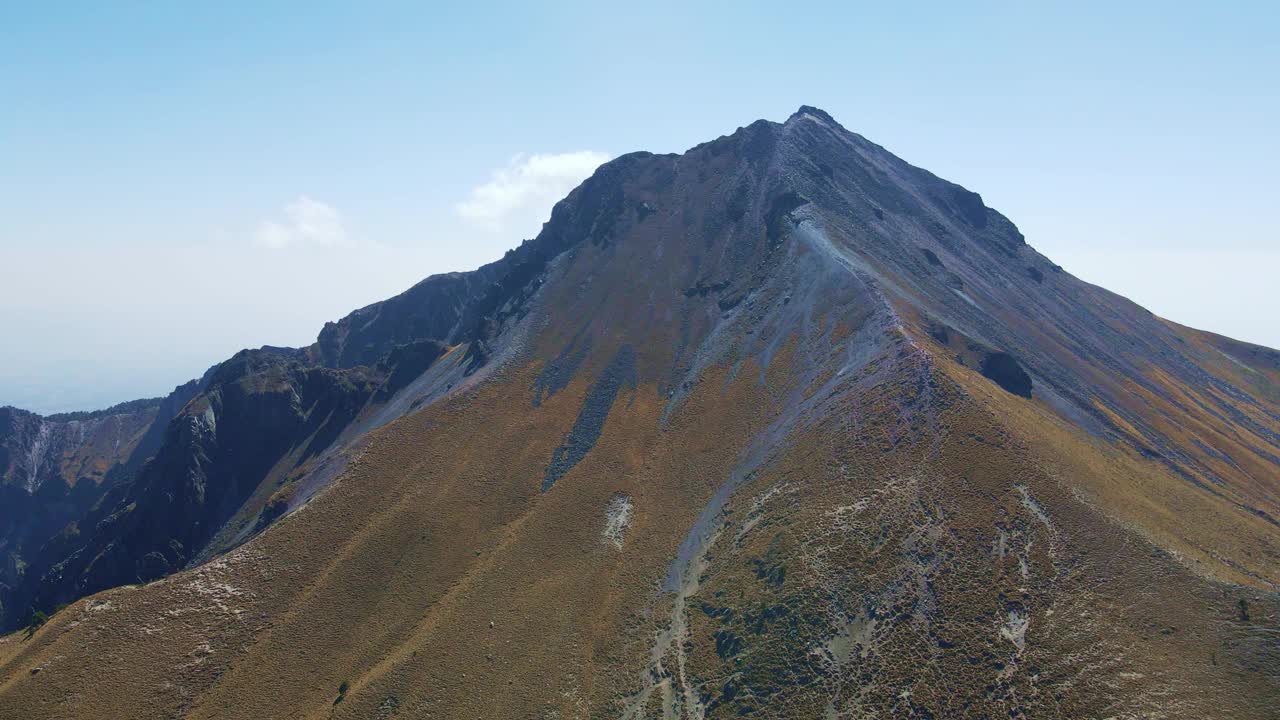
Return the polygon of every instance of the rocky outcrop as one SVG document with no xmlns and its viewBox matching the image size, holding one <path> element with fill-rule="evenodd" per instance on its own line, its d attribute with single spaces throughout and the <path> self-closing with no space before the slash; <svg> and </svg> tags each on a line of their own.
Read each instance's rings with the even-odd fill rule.
<svg viewBox="0 0 1280 720">
<path fill-rule="evenodd" d="M 40 548 L 63 529 L 83 517 L 130 467 L 155 449 L 147 440 L 165 406 L 161 399 L 132 401 L 101 411 L 44 416 L 10 407 L 0 408 L 0 618 L 14 605 L 10 590 L 24 579 Z"/>
<path fill-rule="evenodd" d="M 373 365 L 395 347 L 423 340 L 447 341 L 453 337 L 468 306 L 488 289 L 489 285 L 501 272 L 501 263 L 494 263 L 473 272 L 438 275 L 426 279 L 399 295 L 355 311 L 338 321 L 325 324 L 309 353 L 319 365 L 332 368 L 347 368 L 363 365 Z"/>
<path fill-rule="evenodd" d="M 46 571 L 33 595 L 33 606 L 46 607 L 115 585 L 150 581 L 186 566 L 287 455 L 290 467 L 299 466 L 332 443 L 378 387 L 376 376 L 364 368 L 345 371 L 307 366 L 300 351 L 284 350 L 244 351 L 215 369 L 205 389 L 168 424 L 161 448 L 130 483 L 121 498 L 97 524 L 81 546 Z"/>
</svg>

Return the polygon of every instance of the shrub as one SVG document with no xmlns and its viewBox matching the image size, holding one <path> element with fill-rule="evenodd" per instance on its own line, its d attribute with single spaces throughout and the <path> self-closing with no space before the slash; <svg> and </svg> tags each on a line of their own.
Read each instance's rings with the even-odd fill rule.
<svg viewBox="0 0 1280 720">
<path fill-rule="evenodd" d="M 46 624 L 49 619 L 48 615 L 42 611 L 36 609 L 32 614 L 31 618 L 25 632 L 25 639 L 31 638 L 39 628 Z"/>
</svg>

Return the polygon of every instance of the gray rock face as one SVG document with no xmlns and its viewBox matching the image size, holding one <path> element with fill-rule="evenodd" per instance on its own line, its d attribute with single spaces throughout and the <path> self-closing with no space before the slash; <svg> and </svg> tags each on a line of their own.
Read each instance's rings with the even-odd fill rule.
<svg viewBox="0 0 1280 720">
<path fill-rule="evenodd" d="M 152 399 L 129 402 L 102 411 L 44 416 L 14 408 L 0 408 L 0 559 L 0 615 L 24 610 L 13 602 L 12 588 L 22 583 L 37 560 L 42 549 L 60 534 L 78 531 L 76 524 L 105 494 L 158 446 L 154 429 L 165 424 L 157 419 L 168 410 L 167 400 Z"/>
<path fill-rule="evenodd" d="M 588 393 L 573 426 L 563 444 L 554 451 L 541 487 L 544 492 L 552 487 L 555 482 L 582 460 L 595 444 L 601 434 L 605 422 L 620 391 L 627 387 L 634 391 L 636 385 L 635 364 L 635 351 L 629 346 L 624 345 L 619 350 Z"/>
</svg>

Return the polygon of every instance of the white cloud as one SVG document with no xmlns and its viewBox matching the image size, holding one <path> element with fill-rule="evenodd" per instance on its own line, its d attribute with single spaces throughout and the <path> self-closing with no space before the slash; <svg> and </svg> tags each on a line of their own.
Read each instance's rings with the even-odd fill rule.
<svg viewBox="0 0 1280 720">
<path fill-rule="evenodd" d="M 255 234 L 256 241 L 263 246 L 275 249 L 309 246 L 331 247 L 352 245 L 352 241 L 348 236 L 340 213 L 333 207 L 303 195 L 283 208 L 284 221 L 268 220 L 260 223 Z"/>
<path fill-rule="evenodd" d="M 471 190 L 467 199 L 456 205 L 456 211 L 465 220 L 479 227 L 496 232 L 515 230 L 526 233 L 536 231 L 537 225 L 548 218 L 553 205 L 589 175 L 600 165 L 610 159 L 609 154 L 593 151 L 579 151 L 560 154 L 521 154 L 513 157 L 507 166 L 494 171 L 490 181 Z"/>
</svg>

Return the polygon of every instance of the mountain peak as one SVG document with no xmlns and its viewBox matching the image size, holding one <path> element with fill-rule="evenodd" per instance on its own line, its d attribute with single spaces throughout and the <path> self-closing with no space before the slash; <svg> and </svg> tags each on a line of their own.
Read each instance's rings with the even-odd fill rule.
<svg viewBox="0 0 1280 720">
<path fill-rule="evenodd" d="M 819 108 L 808 105 L 801 105 L 796 112 L 788 118 L 788 122 L 796 121 L 807 118 L 839 126 L 839 123 L 827 112 Z"/>
</svg>

